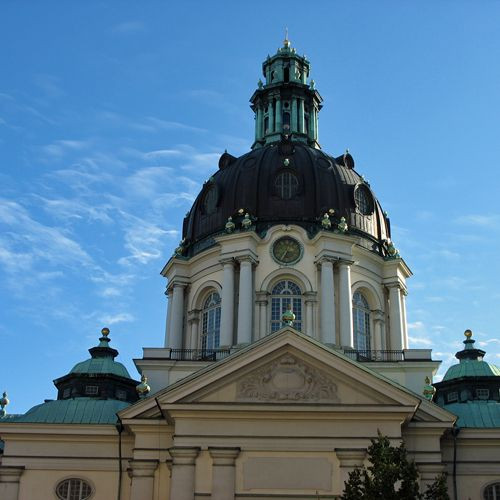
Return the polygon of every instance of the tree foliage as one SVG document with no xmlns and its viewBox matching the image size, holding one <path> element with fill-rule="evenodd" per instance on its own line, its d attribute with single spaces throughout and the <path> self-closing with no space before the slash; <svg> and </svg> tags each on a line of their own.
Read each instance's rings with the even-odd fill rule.
<svg viewBox="0 0 500 500">
<path fill-rule="evenodd" d="M 369 466 L 361 469 L 356 469 L 349 474 L 349 479 L 346 483 L 341 500 L 450 500 L 447 492 L 446 477 L 442 475 L 436 478 L 435 482 L 427 487 L 425 493 L 420 492 L 417 468 L 414 462 L 408 460 L 406 448 L 403 443 L 398 447 L 391 446 L 388 438 L 379 434 L 377 438 L 373 439 L 368 450 Z"/>
</svg>

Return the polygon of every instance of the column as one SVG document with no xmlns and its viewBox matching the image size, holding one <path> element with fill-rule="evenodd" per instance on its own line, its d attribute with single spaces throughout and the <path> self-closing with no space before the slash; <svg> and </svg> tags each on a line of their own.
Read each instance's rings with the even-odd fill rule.
<svg viewBox="0 0 500 500">
<path fill-rule="evenodd" d="M 19 467 L 11 466 L 0 466 L 0 495 L 3 500 L 18 500 L 19 492 L 20 478 L 24 471 L 24 466 Z"/>
<path fill-rule="evenodd" d="M 269 124 L 268 133 L 273 133 L 274 131 L 274 109 L 272 100 L 271 100 L 268 105 L 268 112 Z"/>
<path fill-rule="evenodd" d="M 212 474 L 212 487 L 211 500 L 234 500 L 235 496 L 235 460 L 238 456 L 240 452 L 240 448 L 229 448 L 209 447 L 208 450 L 213 461 Z"/>
<path fill-rule="evenodd" d="M 275 132 L 280 133 L 282 132 L 282 115 L 281 100 L 278 98 L 276 101 L 276 121 Z"/>
<path fill-rule="evenodd" d="M 377 311 L 372 311 L 373 323 L 374 327 L 373 338 L 373 350 L 378 351 L 383 350 L 382 335 L 383 331 L 384 318 L 383 312 L 379 310 L 375 310 Z M 380 357 L 381 353 L 377 353 L 376 356 Z"/>
<path fill-rule="evenodd" d="M 298 116 L 297 107 L 297 99 L 292 97 L 291 102 L 291 118 L 290 131 L 293 132 L 297 132 L 297 114 Z"/>
<path fill-rule="evenodd" d="M 258 140 L 262 139 L 263 135 L 263 115 L 262 108 L 259 106 L 257 110 L 257 135 L 256 139 Z"/>
<path fill-rule="evenodd" d="M 158 460 L 129 460 L 129 466 L 128 473 L 131 480 L 131 485 L 130 500 L 153 500 L 154 490 L 154 478 L 155 472 L 158 466 Z"/>
<path fill-rule="evenodd" d="M 304 126 L 304 101 L 303 99 L 299 99 L 299 107 L 298 116 L 299 130 L 297 130 L 301 133 L 305 133 Z"/>
<path fill-rule="evenodd" d="M 353 449 L 335 448 L 335 452 L 338 459 L 340 463 L 341 485 L 341 492 L 344 488 L 344 483 L 348 481 L 349 477 L 349 473 L 353 471 L 356 468 L 362 468 L 366 454 L 366 449 Z"/>
<path fill-rule="evenodd" d="M 335 344 L 335 298 L 333 272 L 333 265 L 331 261 L 327 259 L 323 259 L 321 262 L 321 285 L 320 314 L 321 322 L 320 341 L 326 344 Z"/>
<path fill-rule="evenodd" d="M 314 110 L 314 139 L 317 141 L 319 137 L 318 130 L 318 111 L 315 107 Z"/>
<path fill-rule="evenodd" d="M 313 336 L 314 328 L 314 323 L 315 305 L 317 301 L 316 296 L 316 292 L 304 292 L 305 300 L 305 330 L 302 332 L 310 336 Z"/>
<path fill-rule="evenodd" d="M 223 268 L 222 302 L 221 307 L 221 321 L 220 344 L 221 347 L 229 347 L 233 345 L 234 315 L 234 259 L 226 259 L 221 261 Z"/>
<path fill-rule="evenodd" d="M 188 345 L 190 349 L 199 349 L 200 345 L 199 338 L 199 333 L 200 309 L 194 309 L 188 312 L 189 341 L 187 345 Z"/>
<path fill-rule="evenodd" d="M 341 261 L 339 264 L 339 297 L 340 343 L 342 347 L 347 347 L 354 348 L 353 329 L 352 295 L 351 290 L 351 262 L 345 261 Z"/>
<path fill-rule="evenodd" d="M 249 257 L 244 257 L 239 259 L 240 265 L 239 297 L 238 310 L 237 340 L 237 344 L 247 344 L 251 342 L 252 338 L 252 327 L 253 283 L 252 268 L 254 260 Z"/>
<path fill-rule="evenodd" d="M 402 325 L 401 302 L 401 297 L 399 284 L 392 284 L 389 289 L 389 299 L 390 303 L 389 307 L 390 323 L 390 348 L 393 350 L 403 350 L 403 332 Z"/>
<path fill-rule="evenodd" d="M 187 285 L 179 283 L 174 283 L 173 288 L 173 294 L 171 310 L 171 317 L 169 335 L 168 347 L 175 349 L 182 349 L 184 314 L 184 290 Z"/>
<path fill-rule="evenodd" d="M 402 288 L 400 294 L 401 292 L 401 304 L 402 320 L 403 342 L 403 349 L 409 349 L 408 335 L 407 330 L 406 304 L 406 302 L 405 298 L 407 294 L 407 290 L 403 288 Z"/>
<path fill-rule="evenodd" d="M 313 105 L 310 109 L 309 114 L 309 128 L 308 132 L 309 136 L 310 139 L 314 140 L 315 136 L 314 131 L 314 125 L 315 121 L 314 114 L 314 107 Z"/>
<path fill-rule="evenodd" d="M 200 451 L 200 447 L 175 447 L 168 450 L 172 458 L 172 469 L 170 491 L 170 499 L 175 500 L 194 500 L 195 484 L 195 465 L 196 459 Z"/>
<path fill-rule="evenodd" d="M 168 337 L 170 329 L 171 315 L 172 295 L 172 291 L 168 289 L 165 293 L 165 294 L 167 298 L 167 314 L 166 318 L 165 337 L 164 346 L 168 348 Z"/>
<path fill-rule="evenodd" d="M 270 331 L 267 315 L 268 307 L 268 292 L 264 291 L 259 291 L 261 292 L 256 292 L 257 298 L 256 302 L 258 306 L 259 329 L 258 334 L 258 338 L 262 338 L 266 336 Z"/>
</svg>

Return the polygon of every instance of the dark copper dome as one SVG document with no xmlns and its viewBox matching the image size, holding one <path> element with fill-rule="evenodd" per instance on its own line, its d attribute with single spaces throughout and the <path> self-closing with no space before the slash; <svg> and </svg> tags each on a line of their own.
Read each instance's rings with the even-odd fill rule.
<svg viewBox="0 0 500 500">
<path fill-rule="evenodd" d="M 235 231 L 245 230 L 242 224 L 246 212 L 250 215 L 253 230 L 263 236 L 271 226 L 279 224 L 295 224 L 304 228 L 312 238 L 322 228 L 322 218 L 326 212 L 330 214 L 331 230 L 335 231 L 343 216 L 348 226 L 348 233 L 362 236 L 366 247 L 382 255 L 386 255 L 384 242 L 390 238 L 390 227 L 389 222 L 368 184 L 354 169 L 354 162 L 349 152 L 335 159 L 321 150 L 283 136 L 282 140 L 254 150 L 238 158 L 225 153 L 220 158 L 219 169 L 205 184 L 184 221 L 183 230 L 183 256 L 192 256 L 214 244 L 213 236 L 224 233 L 229 216 L 235 225 Z"/>
</svg>

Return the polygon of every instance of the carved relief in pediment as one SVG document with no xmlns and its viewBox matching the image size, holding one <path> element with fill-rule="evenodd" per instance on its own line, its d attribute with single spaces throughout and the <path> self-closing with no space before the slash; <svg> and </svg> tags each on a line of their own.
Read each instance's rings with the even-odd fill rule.
<svg viewBox="0 0 500 500">
<path fill-rule="evenodd" d="M 237 383 L 237 400 L 241 401 L 298 402 L 326 402 L 335 403 L 339 402 L 336 385 L 331 377 L 322 371 L 305 363 L 291 354 L 286 354 L 274 362 L 248 375 Z"/>
</svg>

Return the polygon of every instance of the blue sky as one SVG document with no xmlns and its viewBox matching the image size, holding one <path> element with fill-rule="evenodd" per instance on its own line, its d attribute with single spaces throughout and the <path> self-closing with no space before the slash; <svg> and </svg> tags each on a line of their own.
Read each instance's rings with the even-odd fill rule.
<svg viewBox="0 0 500 500">
<path fill-rule="evenodd" d="M 164 279 L 158 274 L 180 239 L 181 222 L 204 180 L 217 169 L 218 156 L 226 149 L 235 156 L 247 152 L 253 140 L 253 120 L 248 101 L 260 76 L 262 60 L 280 46 L 287 25 L 293 46 L 312 61 L 312 75 L 324 100 L 319 132 L 322 148 L 336 156 L 349 147 L 359 172 L 366 176 L 391 218 L 394 242 L 415 274 L 409 282 L 408 315 L 412 347 L 432 348 L 446 369 L 461 344 L 463 330 L 471 327 L 480 346 L 487 350 L 487 360 L 500 365 L 500 329 L 497 318 L 500 299 L 498 251 L 500 240 L 499 175 L 500 59 L 500 3 L 493 1 L 347 1 L 315 2 L 313 7 L 301 2 L 105 2 L 2 2 L 0 9 L 0 329 L 1 348 L 0 387 L 10 392 L 10 412 L 22 412 L 56 393 L 51 381 L 69 371 L 95 345 L 102 326 L 110 326 L 112 343 L 133 376 L 138 376 L 131 360 L 142 356 L 141 347 L 163 345 L 165 314 Z"/>
</svg>

